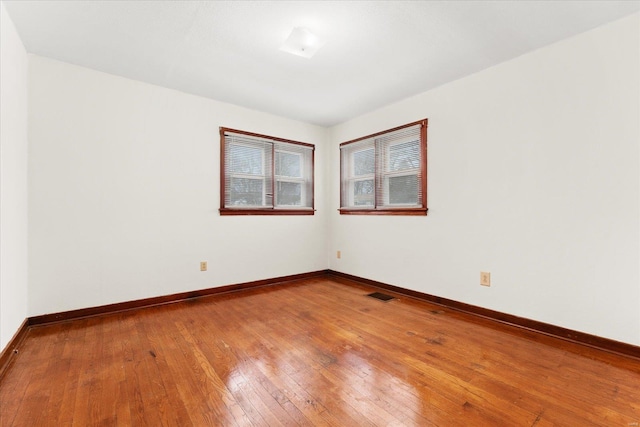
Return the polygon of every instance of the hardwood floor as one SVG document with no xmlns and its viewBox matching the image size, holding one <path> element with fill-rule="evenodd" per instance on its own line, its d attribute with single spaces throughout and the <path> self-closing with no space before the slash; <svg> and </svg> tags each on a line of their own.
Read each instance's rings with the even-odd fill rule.
<svg viewBox="0 0 640 427">
<path fill-rule="evenodd" d="M 405 297 L 384 303 L 365 295 L 378 289 L 317 278 L 289 284 L 219 295 L 163 306 L 30 328 L 16 358 L 0 381 L 0 426 L 162 426 L 228 426 L 332 425 L 337 426 L 638 426 L 640 422 L 640 361 L 555 339 Z"/>
</svg>

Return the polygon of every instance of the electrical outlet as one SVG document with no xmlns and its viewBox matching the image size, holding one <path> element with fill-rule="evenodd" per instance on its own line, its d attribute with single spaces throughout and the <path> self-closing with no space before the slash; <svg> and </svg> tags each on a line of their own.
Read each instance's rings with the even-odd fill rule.
<svg viewBox="0 0 640 427">
<path fill-rule="evenodd" d="M 207 271 L 207 263 L 208 262 L 204 261 L 200 263 L 200 271 Z"/>
<path fill-rule="evenodd" d="M 337 259 L 340 259 L 341 257 L 341 251 L 337 251 L 336 255 Z"/>
<path fill-rule="evenodd" d="M 480 272 L 480 284 L 483 286 L 491 287 L 491 273 L 489 272 Z"/>
</svg>

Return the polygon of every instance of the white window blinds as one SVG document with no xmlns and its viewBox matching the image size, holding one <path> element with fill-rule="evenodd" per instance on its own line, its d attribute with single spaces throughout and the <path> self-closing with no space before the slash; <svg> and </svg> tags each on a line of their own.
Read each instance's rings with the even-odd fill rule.
<svg viewBox="0 0 640 427">
<path fill-rule="evenodd" d="M 226 147 L 225 159 L 227 167 L 225 171 L 225 207 L 254 207 L 258 208 L 271 207 L 273 203 L 273 185 L 271 162 L 272 164 L 272 144 L 266 141 L 231 135 L 225 137 Z"/>
<path fill-rule="evenodd" d="M 426 207 L 424 190 L 426 186 L 426 134 L 423 130 L 427 121 L 413 124 L 350 142 L 341 144 L 341 210 L 395 210 L 423 208 L 426 213 Z"/>
<path fill-rule="evenodd" d="M 223 133 L 223 172 L 224 178 L 222 209 L 282 209 L 313 210 L 313 146 L 309 144 L 288 142 L 234 132 L 227 131 Z"/>
</svg>

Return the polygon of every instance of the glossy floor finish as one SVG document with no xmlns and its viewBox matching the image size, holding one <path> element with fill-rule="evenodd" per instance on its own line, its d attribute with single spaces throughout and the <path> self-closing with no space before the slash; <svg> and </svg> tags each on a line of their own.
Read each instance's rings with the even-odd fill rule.
<svg viewBox="0 0 640 427">
<path fill-rule="evenodd" d="M 88 426 L 92 425 L 251 426 L 310 425 L 359 426 L 637 426 L 640 421 L 640 361 L 611 354 L 532 333 L 401 296 L 387 303 L 365 296 L 377 290 L 366 286 L 351 286 L 322 278 L 215 296 L 152 308 L 31 328 L 18 355 L 0 382 L 0 426 Z"/>
</svg>

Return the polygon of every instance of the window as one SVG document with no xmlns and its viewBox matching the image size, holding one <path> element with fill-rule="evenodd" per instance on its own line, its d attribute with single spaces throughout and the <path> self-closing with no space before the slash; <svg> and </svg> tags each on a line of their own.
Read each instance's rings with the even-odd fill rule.
<svg viewBox="0 0 640 427">
<path fill-rule="evenodd" d="M 426 137 L 427 119 L 409 124 L 340 144 L 341 160 L 341 214 L 423 215 L 427 214 Z"/>
<path fill-rule="evenodd" d="M 221 144 L 221 215 L 246 215 L 250 214 L 265 215 L 314 215 L 313 184 L 313 175 L 314 145 L 224 128 L 220 128 Z"/>
</svg>

